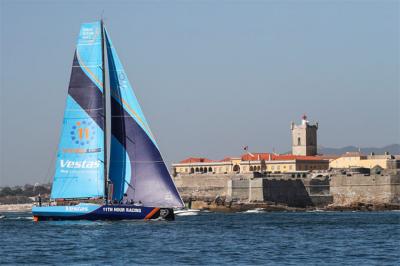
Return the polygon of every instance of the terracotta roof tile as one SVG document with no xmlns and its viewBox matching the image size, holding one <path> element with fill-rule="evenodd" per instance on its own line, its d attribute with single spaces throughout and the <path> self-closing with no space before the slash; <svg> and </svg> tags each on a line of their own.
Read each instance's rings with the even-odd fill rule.
<svg viewBox="0 0 400 266">
<path fill-rule="evenodd" d="M 272 160 L 278 161 L 297 160 L 324 160 L 333 159 L 332 156 L 307 156 L 287 154 L 260 153 L 246 153 L 241 156 L 241 161 L 262 160 L 267 160 L 265 161 Z M 201 163 L 220 162 L 224 162 L 231 161 L 235 157 L 226 157 L 221 160 L 213 160 L 203 157 L 189 157 L 179 162 L 182 163 Z"/>
<path fill-rule="evenodd" d="M 246 153 L 241 156 L 242 161 L 257 160 L 269 160 L 270 156 L 274 156 L 270 153 Z"/>
<path fill-rule="evenodd" d="M 225 162 L 230 161 L 234 158 L 232 157 L 225 157 L 224 159 L 220 160 L 220 162 Z"/>
<path fill-rule="evenodd" d="M 272 160 L 280 160 L 284 161 L 289 160 L 322 160 L 326 159 L 319 156 L 309 156 L 297 155 L 287 154 L 279 155 L 281 154 L 263 153 L 253 153 L 251 154 L 246 154 L 242 155 L 242 159 L 243 161 L 256 160 L 267 160 L 265 161 Z"/>
<path fill-rule="evenodd" d="M 214 162 L 214 161 L 207 158 L 201 157 L 190 157 L 186 159 L 185 159 L 179 162 L 182 163 L 198 163 L 202 162 L 200 163 L 206 162 L 204 163 L 210 162 Z"/>
</svg>

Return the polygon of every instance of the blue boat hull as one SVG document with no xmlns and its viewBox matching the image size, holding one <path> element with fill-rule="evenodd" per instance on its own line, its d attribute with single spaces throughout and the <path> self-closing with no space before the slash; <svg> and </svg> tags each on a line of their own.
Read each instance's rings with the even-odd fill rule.
<svg viewBox="0 0 400 266">
<path fill-rule="evenodd" d="M 124 205 L 120 204 L 116 205 L 104 205 L 84 203 L 79 203 L 81 204 L 70 206 L 52 206 L 32 207 L 32 213 L 35 221 L 58 220 L 142 220 L 157 219 L 174 220 L 174 213 L 172 208 L 164 208 L 150 207 L 131 205 Z"/>
</svg>

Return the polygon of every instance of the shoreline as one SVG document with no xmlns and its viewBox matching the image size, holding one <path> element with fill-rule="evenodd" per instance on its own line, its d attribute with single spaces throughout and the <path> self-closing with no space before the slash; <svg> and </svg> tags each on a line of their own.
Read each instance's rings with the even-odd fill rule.
<svg viewBox="0 0 400 266">
<path fill-rule="evenodd" d="M 320 208 L 316 207 L 291 207 L 284 205 L 276 204 L 278 205 L 273 205 L 265 203 L 244 203 L 228 205 L 218 205 L 214 203 L 209 204 L 206 202 L 201 202 L 195 201 L 191 209 L 196 209 L 202 211 L 207 211 L 223 213 L 232 213 L 243 212 L 251 210 L 259 209 L 265 212 L 308 212 L 312 211 L 329 212 L 335 211 L 339 212 L 354 211 L 364 212 L 369 211 L 400 211 L 400 205 L 389 204 L 379 205 L 360 203 L 354 205 L 344 206 L 339 206 L 333 205 Z M 30 212 L 32 208 L 33 204 L 29 203 L 27 204 L 0 204 L 0 213 L 25 212 Z"/>
<path fill-rule="evenodd" d="M 310 206 L 306 207 L 293 207 L 281 204 L 273 204 L 260 202 L 256 203 L 235 203 L 231 204 L 221 203 L 223 204 L 210 203 L 202 201 L 193 201 L 192 208 L 200 210 L 207 210 L 215 212 L 224 212 L 228 213 L 239 212 L 247 211 L 257 209 L 261 209 L 265 212 L 290 212 L 325 211 L 336 211 L 340 212 L 347 211 L 396 211 L 400 210 L 400 204 L 381 204 L 361 203 L 357 203 L 350 205 L 329 205 L 321 207 Z"/>
<path fill-rule="evenodd" d="M 31 203 L 26 203 L 24 204 L 0 204 L 0 212 L 8 213 L 11 212 L 24 212 L 31 211 L 33 204 Z"/>
</svg>

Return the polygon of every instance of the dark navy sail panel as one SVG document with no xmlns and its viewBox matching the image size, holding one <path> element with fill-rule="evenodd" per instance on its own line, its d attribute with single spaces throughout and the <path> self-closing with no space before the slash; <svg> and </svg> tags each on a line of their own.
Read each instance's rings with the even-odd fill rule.
<svg viewBox="0 0 400 266">
<path fill-rule="evenodd" d="M 141 202 L 146 206 L 169 207 L 182 207 L 183 203 L 164 162 L 151 131 L 142 111 L 107 32 L 106 33 L 106 43 L 110 78 L 111 110 L 111 146 L 110 169 L 109 175 L 114 187 L 113 198 L 119 200 L 133 200 L 136 202 Z"/>
<path fill-rule="evenodd" d="M 95 198 L 104 196 L 104 168 L 103 164 L 104 152 L 104 142 L 103 125 L 104 121 L 102 68 L 101 27 L 100 22 L 82 24 L 74 57 L 61 135 L 57 156 L 56 169 L 52 187 L 51 198 L 56 199 L 63 198 Z"/>
</svg>

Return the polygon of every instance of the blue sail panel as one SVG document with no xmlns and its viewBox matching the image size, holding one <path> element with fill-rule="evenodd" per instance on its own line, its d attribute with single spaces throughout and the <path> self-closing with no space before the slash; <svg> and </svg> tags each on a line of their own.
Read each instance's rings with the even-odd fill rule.
<svg viewBox="0 0 400 266">
<path fill-rule="evenodd" d="M 103 93 L 102 66 L 102 49 L 101 45 L 102 39 L 100 22 L 82 24 L 79 35 L 73 62 L 60 140 L 58 149 L 55 174 L 52 187 L 51 198 L 54 199 L 77 198 L 96 198 L 104 196 L 104 167 L 103 163 L 104 157 L 104 134 L 103 130 L 104 122 Z"/>
<path fill-rule="evenodd" d="M 182 207 L 183 203 L 163 160 L 153 135 L 146 120 L 116 52 L 106 31 L 106 43 L 110 78 L 111 130 L 112 139 L 111 144 L 110 173 L 109 174 L 110 178 L 114 185 L 114 189 L 113 198 L 117 200 L 133 200 L 136 202 L 142 202 L 145 206 L 164 207 Z"/>
</svg>

